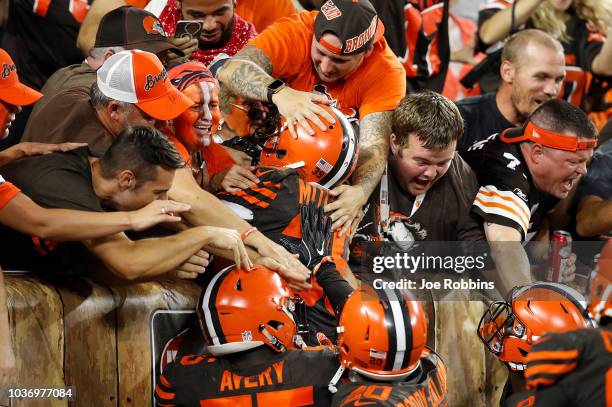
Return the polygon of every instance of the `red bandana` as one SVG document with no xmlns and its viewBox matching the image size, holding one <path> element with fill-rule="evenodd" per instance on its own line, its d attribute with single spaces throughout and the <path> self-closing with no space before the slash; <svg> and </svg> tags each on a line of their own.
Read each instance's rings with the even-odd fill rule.
<svg viewBox="0 0 612 407">
<path fill-rule="evenodd" d="M 234 27 L 230 38 L 225 45 L 221 48 L 209 50 L 197 50 L 192 53 L 191 59 L 198 60 L 208 66 L 216 56 L 221 53 L 225 53 L 232 56 L 245 46 L 250 39 L 254 38 L 257 34 L 254 25 L 248 22 L 235 13 L 235 18 L 234 23 Z M 177 22 L 182 19 L 182 14 L 180 8 L 180 2 L 169 0 L 160 14 L 159 19 L 167 35 L 172 36 L 175 32 Z"/>
</svg>

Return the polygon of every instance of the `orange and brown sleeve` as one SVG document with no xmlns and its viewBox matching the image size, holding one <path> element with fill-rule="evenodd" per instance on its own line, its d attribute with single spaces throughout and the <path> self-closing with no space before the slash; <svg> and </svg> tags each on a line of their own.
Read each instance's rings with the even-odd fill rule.
<svg viewBox="0 0 612 407">
<path fill-rule="evenodd" d="M 21 192 L 21 190 L 13 185 L 13 184 L 9 182 L 3 181 L 0 176 L 0 210 L 4 208 L 17 194 Z"/>
</svg>

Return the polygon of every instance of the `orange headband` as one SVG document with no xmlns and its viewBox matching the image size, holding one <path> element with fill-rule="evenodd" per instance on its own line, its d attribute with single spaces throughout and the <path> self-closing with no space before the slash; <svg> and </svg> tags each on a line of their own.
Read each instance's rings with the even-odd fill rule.
<svg viewBox="0 0 612 407">
<path fill-rule="evenodd" d="M 591 149 L 597 146 L 597 139 L 579 140 L 577 137 L 569 136 L 552 131 L 543 129 L 528 121 L 524 129 L 514 128 L 504 130 L 501 135 L 501 140 L 507 143 L 514 143 L 528 140 L 552 148 L 567 151 L 573 151 Z"/>
</svg>

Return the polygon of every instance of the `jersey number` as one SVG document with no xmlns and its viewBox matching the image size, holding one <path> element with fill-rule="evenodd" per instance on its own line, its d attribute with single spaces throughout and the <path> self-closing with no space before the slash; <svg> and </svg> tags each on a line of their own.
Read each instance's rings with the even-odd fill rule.
<svg viewBox="0 0 612 407">
<path fill-rule="evenodd" d="M 216 398 L 218 399 L 203 400 L 199 403 L 201 407 L 233 407 L 238 406 L 242 407 L 263 406 L 288 407 L 297 406 L 308 406 L 314 404 L 313 393 L 313 388 L 310 386 L 293 389 L 265 392 L 249 395 L 243 395 L 239 396 Z"/>
<path fill-rule="evenodd" d="M 381 386 L 371 385 L 369 386 L 361 386 L 352 392 L 348 397 L 344 399 L 340 407 L 342 407 L 360 400 L 363 399 L 386 401 L 389 397 L 392 391 L 392 388 L 388 386 Z"/>
<path fill-rule="evenodd" d="M 583 97 L 586 91 L 587 83 L 587 73 L 578 67 L 572 66 L 566 66 L 566 77 L 564 78 L 561 97 L 565 100 L 574 105 L 580 108 Z"/>
</svg>

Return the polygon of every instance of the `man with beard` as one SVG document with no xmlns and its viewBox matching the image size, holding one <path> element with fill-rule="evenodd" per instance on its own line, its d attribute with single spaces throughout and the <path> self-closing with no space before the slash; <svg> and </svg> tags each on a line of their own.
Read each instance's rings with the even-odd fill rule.
<svg viewBox="0 0 612 407">
<path fill-rule="evenodd" d="M 165 31 L 170 35 L 175 35 L 177 21 L 182 20 L 203 20 L 203 28 L 198 39 L 198 49 L 193 52 L 191 57 L 207 65 L 211 63 L 214 58 L 221 53 L 233 55 L 245 46 L 250 39 L 255 37 L 257 33 L 254 26 L 235 13 L 236 0 L 209 0 L 205 1 L 193 0 L 184 0 L 180 2 L 170 1 L 166 2 L 162 1 L 163 9 L 157 13 L 155 9 L 158 1 L 151 2 L 147 8 L 159 17 Z"/>
<path fill-rule="evenodd" d="M 461 153 L 476 142 L 508 128 L 522 125 L 528 116 L 544 101 L 557 97 L 560 91 L 565 75 L 565 63 L 562 44 L 541 30 L 528 29 L 511 36 L 504 48 L 501 59 L 500 75 L 501 77 L 500 86 L 497 92 L 464 99 L 457 103 L 465 124 L 464 135 L 457 148 Z"/>
<path fill-rule="evenodd" d="M 325 208 L 334 221 L 333 230 L 341 228 L 341 234 L 357 226 L 363 207 L 381 178 L 387 157 L 390 132 L 391 113 L 405 94 L 405 71 L 383 38 L 384 27 L 371 3 L 367 0 L 327 0 L 320 11 L 303 12 L 278 22 L 250 41 L 248 45 L 222 66 L 215 64 L 210 68 L 222 84 L 221 91 L 246 99 L 274 104 L 287 123 L 291 134 L 296 138 L 299 125 L 309 136 L 314 134 L 313 125 L 324 131 L 328 126 L 323 122 L 334 123 L 333 118 L 316 102 L 329 104 L 335 102 L 340 111 L 360 114 L 359 157 L 351 185 L 339 185 L 330 193 L 337 199 Z"/>
</svg>

